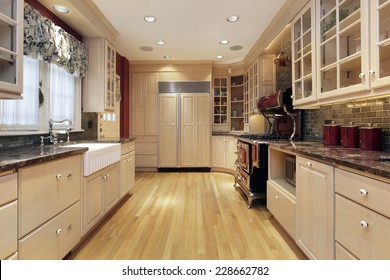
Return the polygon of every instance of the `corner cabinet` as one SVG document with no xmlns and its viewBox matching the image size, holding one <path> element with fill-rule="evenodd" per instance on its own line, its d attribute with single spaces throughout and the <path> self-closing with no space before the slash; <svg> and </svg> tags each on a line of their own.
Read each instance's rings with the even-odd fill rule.
<svg viewBox="0 0 390 280">
<path fill-rule="evenodd" d="M 214 130 L 218 130 L 218 128 L 223 131 L 229 131 L 229 119 L 228 117 L 230 112 L 229 109 L 229 102 L 230 94 L 228 90 L 228 77 L 214 77 L 213 80 L 213 124 Z"/>
<path fill-rule="evenodd" d="M 84 78 L 83 105 L 83 112 L 95 112 L 114 111 L 115 109 L 116 95 L 116 52 L 113 46 L 108 41 L 103 38 L 87 38 L 86 43 L 89 57 L 87 73 Z"/>
<path fill-rule="evenodd" d="M 0 99 L 10 99 L 21 98 L 21 94 L 23 90 L 23 18 L 24 0 L 11 0 L 9 1 L 3 1 L 0 5 Z"/>
<path fill-rule="evenodd" d="M 231 122 L 231 131 L 242 131 L 244 128 L 244 79 L 243 74 L 239 76 L 231 76 L 230 89 L 231 87 L 230 93 L 230 97 L 229 104 L 230 102 Z"/>
<path fill-rule="evenodd" d="M 237 159 L 237 139 L 232 136 L 212 136 L 212 165 L 213 171 L 219 171 L 217 170 L 226 171 L 229 173 L 234 174 L 236 170 L 236 165 L 235 163 Z"/>
</svg>

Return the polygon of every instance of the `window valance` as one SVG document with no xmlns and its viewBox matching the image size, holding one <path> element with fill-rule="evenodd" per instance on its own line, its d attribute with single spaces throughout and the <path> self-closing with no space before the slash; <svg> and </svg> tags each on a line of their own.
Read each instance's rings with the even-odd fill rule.
<svg viewBox="0 0 390 280">
<path fill-rule="evenodd" d="M 24 11 L 24 54 L 33 57 L 41 59 L 47 62 L 52 63 L 64 68 L 67 72 L 78 77 L 83 77 L 87 71 L 88 55 L 85 44 L 81 42 L 68 33 L 62 28 L 54 24 L 51 20 L 44 17 L 30 5 L 25 4 Z"/>
</svg>

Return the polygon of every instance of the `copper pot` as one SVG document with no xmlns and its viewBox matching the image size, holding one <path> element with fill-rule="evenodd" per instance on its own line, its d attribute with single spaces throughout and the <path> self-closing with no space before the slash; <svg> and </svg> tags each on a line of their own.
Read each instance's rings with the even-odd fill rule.
<svg viewBox="0 0 390 280">
<path fill-rule="evenodd" d="M 348 125 L 341 126 L 341 146 L 347 148 L 359 148 L 359 126 L 353 124 L 353 122 L 349 122 L 351 123 Z"/>
<path fill-rule="evenodd" d="M 377 128 L 372 126 L 372 124 L 370 124 L 366 127 L 360 127 L 360 149 L 365 150 L 381 150 L 381 142 L 382 132 L 381 128 Z"/>
<path fill-rule="evenodd" d="M 332 121 L 332 123 L 331 124 L 327 124 L 323 126 L 323 137 L 324 145 L 332 145 L 336 146 L 340 145 L 340 125 L 336 124 Z"/>
</svg>

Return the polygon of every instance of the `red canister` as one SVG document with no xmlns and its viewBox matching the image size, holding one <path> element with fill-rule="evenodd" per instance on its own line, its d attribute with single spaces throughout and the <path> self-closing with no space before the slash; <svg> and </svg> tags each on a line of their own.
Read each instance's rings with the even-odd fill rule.
<svg viewBox="0 0 390 280">
<path fill-rule="evenodd" d="M 360 149 L 365 150 L 381 150 L 381 142 L 382 132 L 381 128 L 377 128 L 372 126 L 372 124 L 370 124 L 366 127 L 362 127 L 358 130 L 360 130 Z"/>
<path fill-rule="evenodd" d="M 353 124 L 353 122 L 349 122 L 351 123 L 348 125 L 341 126 L 341 146 L 347 148 L 359 148 L 359 126 Z"/>
<path fill-rule="evenodd" d="M 327 124 L 323 126 L 323 135 L 324 145 L 334 145 L 336 146 L 340 145 L 340 125 L 334 123 L 334 121 L 333 120 L 331 124 Z"/>
</svg>

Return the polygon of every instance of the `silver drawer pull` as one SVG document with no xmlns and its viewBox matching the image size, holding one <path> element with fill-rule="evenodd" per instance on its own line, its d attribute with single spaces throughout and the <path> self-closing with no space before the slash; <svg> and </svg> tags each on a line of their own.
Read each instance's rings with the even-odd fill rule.
<svg viewBox="0 0 390 280">
<path fill-rule="evenodd" d="M 67 228 L 68 231 L 72 229 L 72 224 L 70 224 Z"/>
<path fill-rule="evenodd" d="M 361 222 L 360 220 L 360 224 L 363 228 L 367 228 L 368 227 L 368 223 L 366 221 L 362 220 Z"/>
<path fill-rule="evenodd" d="M 67 179 L 71 179 L 73 176 L 72 172 L 71 174 L 70 172 L 67 177 L 69 178 Z"/>
<path fill-rule="evenodd" d="M 363 197 L 364 196 L 368 195 L 368 191 L 364 189 L 360 189 L 360 193 Z"/>
<path fill-rule="evenodd" d="M 57 174 L 56 177 L 56 179 L 61 179 L 62 175 L 61 174 Z"/>
<path fill-rule="evenodd" d="M 62 233 L 62 229 L 57 229 L 56 232 L 57 235 L 60 235 Z"/>
</svg>

